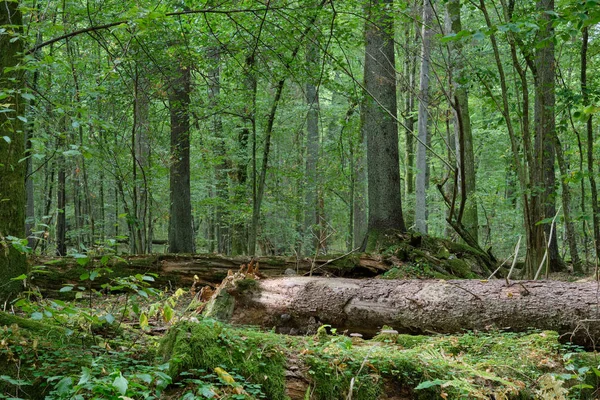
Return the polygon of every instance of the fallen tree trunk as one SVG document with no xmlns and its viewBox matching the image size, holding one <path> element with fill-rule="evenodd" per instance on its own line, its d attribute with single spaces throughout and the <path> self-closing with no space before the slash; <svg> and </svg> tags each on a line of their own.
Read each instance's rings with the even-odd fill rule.
<svg viewBox="0 0 600 400">
<path fill-rule="evenodd" d="M 304 333 L 324 324 L 369 336 L 374 335 L 386 324 L 401 333 L 451 333 L 472 330 L 505 329 L 513 331 L 525 331 L 529 329 L 555 330 L 567 340 L 590 347 L 594 347 L 600 336 L 599 285 L 595 282 L 574 283 L 551 281 L 516 281 L 508 285 L 502 280 L 481 281 L 477 280 L 387 280 L 373 279 L 363 280 L 297 277 L 258 280 L 251 284 L 248 279 L 225 284 L 214 302 L 229 301 L 229 314 L 225 316 L 233 323 L 275 327 L 281 333 Z M 231 296 L 235 301 L 232 307 Z"/>
<path fill-rule="evenodd" d="M 107 267 L 113 272 L 103 274 L 93 282 L 89 282 L 94 288 L 98 289 L 111 278 L 122 277 L 139 274 L 156 274 L 154 286 L 162 288 L 190 287 L 195 281 L 212 286 L 218 285 L 227 275 L 230 270 L 237 271 L 242 264 L 248 264 L 253 258 L 248 256 L 230 257 L 214 254 L 179 255 L 175 254 L 155 254 L 151 255 L 136 255 L 111 258 L 103 264 L 100 257 L 92 258 L 91 262 L 84 266 L 78 264 L 77 259 L 70 257 L 32 257 L 28 260 L 32 266 L 39 265 L 46 265 L 44 273 L 35 276 L 32 282 L 46 295 L 55 295 L 66 284 L 78 284 L 81 275 L 93 269 Z M 260 264 L 260 270 L 263 275 L 270 277 L 288 274 L 307 275 L 311 273 L 338 276 L 361 277 L 370 277 L 383 273 L 392 267 L 392 263 L 384 261 L 379 257 L 367 255 L 350 254 L 342 256 L 319 257 L 315 259 L 274 256 L 254 258 Z"/>
</svg>

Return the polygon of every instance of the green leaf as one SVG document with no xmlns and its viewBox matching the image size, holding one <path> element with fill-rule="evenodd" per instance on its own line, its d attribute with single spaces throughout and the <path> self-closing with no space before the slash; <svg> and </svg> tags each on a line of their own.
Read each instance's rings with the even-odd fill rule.
<svg viewBox="0 0 600 400">
<path fill-rule="evenodd" d="M 74 287 L 71 285 L 67 286 L 65 286 L 60 289 L 59 292 L 68 292 L 72 291 Z"/>
<path fill-rule="evenodd" d="M 79 265 L 84 266 L 88 264 L 90 260 L 89 259 L 87 256 L 83 256 L 81 257 L 76 257 L 76 260 Z"/>
<path fill-rule="evenodd" d="M 140 327 L 143 329 L 147 329 L 148 327 L 148 318 L 146 314 L 144 313 L 143 312 L 140 316 L 139 321 Z"/>
<path fill-rule="evenodd" d="M 115 379 L 112 384 L 112 386 L 116 388 L 119 392 L 121 395 L 125 395 L 127 391 L 128 385 L 128 381 L 127 379 L 123 377 L 121 373 L 119 373 L 119 376 L 115 378 Z"/>
<path fill-rule="evenodd" d="M 43 318 L 43 314 L 39 312 L 35 312 L 31 314 L 31 319 L 36 320 L 42 320 Z"/>
<path fill-rule="evenodd" d="M 23 116 L 18 115 L 17 118 L 23 122 L 26 123 L 28 122 L 27 118 Z"/>
<path fill-rule="evenodd" d="M 11 281 L 22 281 L 26 279 L 27 277 L 27 275 L 26 274 L 22 274 L 16 277 L 12 278 L 11 277 Z"/>
<path fill-rule="evenodd" d="M 111 324 L 115 321 L 115 317 L 110 313 L 109 313 L 105 315 L 104 318 L 109 324 Z"/>
<path fill-rule="evenodd" d="M 152 381 L 152 376 L 149 374 L 137 374 L 136 377 L 140 379 L 142 381 L 148 384 L 150 384 Z"/>
<path fill-rule="evenodd" d="M 173 318 L 173 314 L 174 314 L 173 310 L 170 306 L 166 305 L 163 309 L 163 319 L 167 324 Z"/>
<path fill-rule="evenodd" d="M 91 281 L 95 280 L 96 277 L 98 277 L 99 273 L 97 270 L 93 270 L 90 274 L 90 279 Z"/>
<path fill-rule="evenodd" d="M 3 136 L 3 138 L 9 145 L 11 142 L 11 138 L 7 136 Z"/>
<path fill-rule="evenodd" d="M 82 372 L 80 378 L 80 379 L 77 385 L 82 385 L 90 381 L 91 377 L 91 372 L 89 368 L 83 367 L 82 368 Z"/>
<path fill-rule="evenodd" d="M 587 384 L 579 384 L 571 387 L 571 389 L 594 389 L 594 386 Z"/>
<path fill-rule="evenodd" d="M 56 390 L 59 395 L 66 395 L 70 392 L 73 382 L 72 378 L 70 377 L 64 377 L 58 382 L 56 386 Z"/>
<path fill-rule="evenodd" d="M 447 383 L 447 381 L 438 379 L 436 379 L 432 381 L 427 381 L 421 382 L 416 388 L 415 386 L 415 390 L 420 390 L 430 388 L 434 386 L 439 386 L 443 384 Z"/>
</svg>

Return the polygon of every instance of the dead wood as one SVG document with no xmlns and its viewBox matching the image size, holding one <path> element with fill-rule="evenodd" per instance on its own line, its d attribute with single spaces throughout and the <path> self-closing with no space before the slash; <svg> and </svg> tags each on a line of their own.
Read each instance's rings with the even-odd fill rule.
<svg viewBox="0 0 600 400">
<path fill-rule="evenodd" d="M 600 338 L 600 311 L 599 304 L 600 290 L 597 282 L 517 281 L 507 285 L 504 280 L 481 281 L 477 280 L 395 280 L 373 279 L 358 280 L 338 278 L 287 277 L 262 280 L 249 284 L 247 279 L 225 285 L 231 312 L 226 318 L 233 323 L 275 327 L 281 333 L 306 333 L 325 323 L 337 328 L 370 336 L 386 325 L 402 333 L 455 333 L 470 330 L 495 330 L 526 331 L 530 329 L 553 330 L 563 335 L 563 339 L 593 348 Z M 235 299 L 232 306 L 231 297 Z"/>
</svg>

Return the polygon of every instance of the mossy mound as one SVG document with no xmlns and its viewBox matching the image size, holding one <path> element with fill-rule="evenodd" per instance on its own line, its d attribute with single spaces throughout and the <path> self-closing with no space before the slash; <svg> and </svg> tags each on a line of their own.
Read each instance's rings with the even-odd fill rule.
<svg viewBox="0 0 600 400">
<path fill-rule="evenodd" d="M 384 274 L 382 278 L 395 279 L 426 278 L 452 279 L 461 278 L 468 279 L 488 277 L 496 266 L 495 261 L 491 255 L 465 244 L 456 243 L 446 239 L 438 238 L 413 232 L 403 233 L 391 231 L 384 234 L 385 240 L 382 240 L 371 250 L 375 253 L 381 253 L 383 260 L 394 266 L 388 272 Z"/>
<path fill-rule="evenodd" d="M 295 337 L 259 332 L 252 329 L 231 327 L 213 320 L 182 322 L 172 328 L 162 342 L 161 351 L 166 361 L 170 361 L 170 374 L 176 380 L 185 379 L 187 371 L 233 371 L 259 387 L 261 394 L 254 398 L 289 399 L 290 375 L 303 374 L 304 387 L 301 394 L 291 397 L 324 400 L 347 399 L 367 400 L 397 398 L 426 399 L 450 398 L 454 399 L 473 398 L 487 399 L 594 398 L 593 392 L 597 386 L 594 370 L 599 361 L 588 353 L 577 353 L 559 344 L 556 332 L 508 333 L 470 333 L 448 336 L 417 336 L 384 334 L 368 341 L 337 334 L 311 337 Z"/>
<path fill-rule="evenodd" d="M 194 370 L 213 370 L 218 367 L 230 372 L 235 370 L 249 380 L 260 385 L 269 399 L 285 399 L 285 346 L 281 336 L 247 329 L 243 330 L 230 328 L 213 320 L 204 320 L 198 323 L 192 322 L 183 322 L 172 328 L 164 338 L 160 350 L 165 360 L 169 362 L 169 374 L 175 378 L 185 371 Z"/>
</svg>

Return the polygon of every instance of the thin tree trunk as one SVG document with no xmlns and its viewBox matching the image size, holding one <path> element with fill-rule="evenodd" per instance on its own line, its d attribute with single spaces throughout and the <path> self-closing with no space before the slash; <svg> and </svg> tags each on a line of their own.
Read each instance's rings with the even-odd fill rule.
<svg viewBox="0 0 600 400">
<path fill-rule="evenodd" d="M 428 185 L 427 180 L 427 153 L 425 145 L 428 141 L 428 126 L 429 82 L 429 69 L 431 46 L 431 40 L 433 33 L 432 27 L 433 13 L 433 7 L 432 0 L 424 0 L 423 7 L 422 42 L 419 97 L 418 126 L 417 161 L 416 192 L 415 217 L 415 225 L 418 232 L 425 234 L 427 233 L 427 209 L 426 190 Z"/>
<path fill-rule="evenodd" d="M 561 175 L 562 197 L 562 204 L 565 227 L 566 227 L 566 238 L 570 254 L 574 273 L 583 273 L 582 265 L 577 246 L 576 234 L 574 224 L 571 217 L 571 190 L 565 178 L 567 177 L 568 172 L 566 163 L 559 138 L 555 132 L 554 137 L 554 142 L 557 159 Z"/>
<path fill-rule="evenodd" d="M 600 256 L 600 208 L 598 202 L 598 195 L 595 177 L 594 160 L 594 146 L 593 123 L 593 115 L 590 114 L 586 122 L 587 152 L 587 161 L 588 177 L 590 184 L 593 231 L 594 233 L 594 246 L 596 254 L 596 261 Z M 589 35 L 589 28 L 585 27 L 583 31 L 581 51 L 581 75 L 580 79 L 583 105 L 587 107 L 590 103 L 589 93 L 590 91 L 587 85 L 587 58 Z"/>
<path fill-rule="evenodd" d="M 243 112 L 244 118 L 243 125 L 239 137 L 239 159 L 241 160 L 237 166 L 237 182 L 236 199 L 241 202 L 246 202 L 247 191 L 246 187 L 248 179 L 248 167 L 250 163 L 248 152 L 248 142 L 252 138 L 252 151 L 253 155 L 252 159 L 255 160 L 255 148 L 256 131 L 255 121 L 256 105 L 257 83 L 255 71 L 255 59 L 253 55 L 249 55 L 245 60 L 244 81 L 244 88 L 250 95 L 250 101 L 245 104 Z M 237 220 L 232 227 L 232 255 L 248 254 L 248 223 L 244 220 Z M 253 179 L 252 186 L 253 193 L 255 189 L 255 179 Z M 255 177 L 255 169 L 252 173 Z M 253 168 L 256 166 L 254 161 Z"/>
<path fill-rule="evenodd" d="M 208 51 L 208 58 L 213 66 L 208 75 L 208 101 L 213 113 L 211 130 L 216 140 L 215 151 L 218 161 L 215 167 L 216 193 L 215 218 L 215 226 L 216 248 L 218 253 L 227 255 L 230 242 L 228 224 L 228 216 L 225 207 L 228 201 L 228 196 L 227 173 L 228 167 L 227 162 L 223 128 L 221 115 L 218 111 L 219 106 L 221 70 L 220 65 L 220 49 L 217 47 L 211 47 Z"/>
<path fill-rule="evenodd" d="M 467 76 L 465 76 L 461 42 L 459 41 L 450 45 L 450 58 L 452 98 L 454 117 L 454 124 L 458 181 L 458 192 L 461 197 L 461 205 L 458 210 L 457 221 L 463 224 L 466 230 L 476 243 L 478 241 L 478 214 L 476 196 L 476 182 L 475 159 L 473 149 L 473 141 L 468 100 L 468 93 L 466 89 Z M 446 6 L 449 20 L 449 32 L 456 33 L 462 31 L 460 0 L 449 0 Z"/>
<path fill-rule="evenodd" d="M 405 90 L 404 107 L 405 145 L 405 189 L 406 195 L 411 195 L 414 191 L 414 160 L 415 156 L 414 151 L 414 110 L 416 65 L 417 65 L 414 45 L 412 44 L 415 38 L 411 29 L 415 25 L 406 23 L 404 32 L 405 38 L 404 82 L 406 86 Z"/>
<path fill-rule="evenodd" d="M 134 89 L 134 129 L 133 142 L 134 155 L 132 169 L 134 173 L 134 196 L 136 199 L 134 208 L 136 224 L 135 235 L 136 249 L 135 253 L 145 253 L 151 251 L 151 238 L 149 232 L 149 211 L 150 203 L 148 175 L 150 168 L 150 155 L 151 149 L 149 141 L 150 123 L 149 125 L 150 102 L 148 94 L 149 84 L 147 79 L 144 75 L 147 71 L 139 71 L 136 64 L 136 77 Z"/>
<path fill-rule="evenodd" d="M 66 247 L 66 172 L 65 157 L 62 153 L 64 150 L 64 133 L 59 133 L 59 136 L 57 140 L 57 150 L 59 154 L 57 163 L 58 175 L 57 200 L 56 236 L 56 254 L 59 256 L 65 256 L 67 252 Z M 65 124 L 65 119 L 63 116 L 61 123 L 62 129 L 66 129 Z"/>
<path fill-rule="evenodd" d="M 314 82 L 308 82 L 306 85 L 306 101 L 308 109 L 306 119 L 306 150 L 305 175 L 306 183 L 304 186 L 305 193 L 304 216 L 304 239 L 303 248 L 306 255 L 310 255 L 315 253 L 315 247 L 319 247 L 319 239 L 321 236 L 319 227 L 317 194 L 319 190 L 317 183 L 317 169 L 318 167 L 320 146 L 319 139 L 319 96 L 318 89 Z M 307 46 L 306 62 L 309 70 L 314 71 L 320 67 L 320 59 L 317 44 L 313 41 L 318 39 L 313 38 Z"/>
<path fill-rule="evenodd" d="M 249 237 L 249 253 L 253 256 L 256 252 L 256 248 L 258 228 L 260 221 L 260 212 L 265 189 L 266 178 L 273 128 L 279 103 L 285 83 L 285 79 L 283 78 L 278 81 L 275 91 L 275 96 L 267 120 L 264 143 L 261 171 L 255 186 L 256 187 L 253 204 L 252 222 Z M 311 19 L 307 22 L 306 27 L 301 36 L 297 40 L 297 44 L 286 64 L 287 68 L 294 61 L 303 43 L 305 37 L 313 28 L 318 15 L 315 13 Z M 321 0 L 320 4 L 316 7 L 320 10 L 328 0 Z M 256 162 L 256 153 L 253 149 L 253 162 Z M 258 171 L 255 166 L 253 171 Z M 255 180 L 257 176 L 255 172 Z M 254 147 L 256 140 L 254 140 Z"/>
<path fill-rule="evenodd" d="M 508 97 L 508 90 L 505 75 L 495 34 L 493 32 L 490 36 L 495 62 L 499 74 L 501 89 L 501 104 L 499 104 L 490 87 L 483 80 L 482 82 L 488 94 L 493 100 L 501 111 L 506 124 L 510 139 L 513 156 L 513 160 L 519 181 L 523 205 L 524 226 L 526 231 L 527 250 L 527 260 L 524 274 L 529 277 L 533 277 L 543 257 L 546 244 L 544 240 L 543 229 L 536 225 L 534 219 L 534 212 L 527 193 L 529 186 L 527 178 L 527 163 L 523 164 L 521 160 L 518 141 L 511 118 Z M 483 14 L 487 25 L 490 30 L 493 26 L 485 4 L 485 0 L 480 0 L 479 7 Z M 526 157 L 531 157 L 526 148 Z"/>
</svg>

